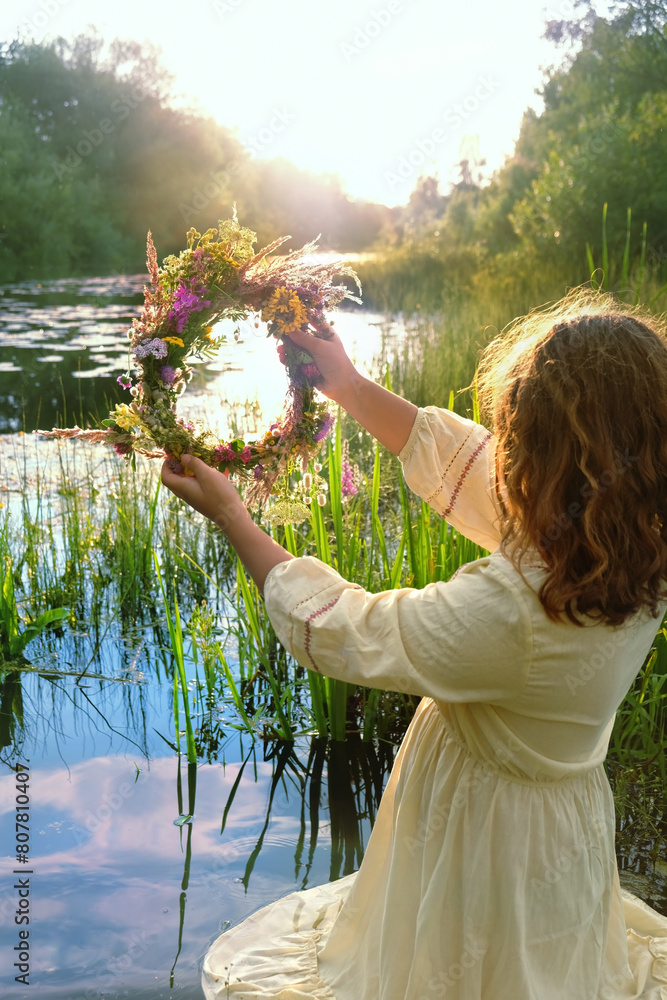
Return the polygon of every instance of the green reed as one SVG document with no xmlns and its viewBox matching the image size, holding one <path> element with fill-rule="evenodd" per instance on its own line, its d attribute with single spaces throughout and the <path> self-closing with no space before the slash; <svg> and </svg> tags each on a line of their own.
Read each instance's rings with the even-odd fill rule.
<svg viewBox="0 0 667 1000">
<path fill-rule="evenodd" d="M 463 562 L 479 557 L 482 550 L 457 534 L 422 501 L 410 494 L 400 476 L 397 460 L 366 434 L 357 436 L 356 456 L 362 469 L 359 493 L 347 498 L 342 493 L 344 420 L 339 414 L 335 436 L 328 442 L 322 473 L 328 482 L 326 506 L 313 505 L 311 518 L 303 524 L 278 528 L 271 532 L 294 556 L 313 555 L 337 569 L 345 579 L 375 592 L 409 586 L 423 587 L 432 580 L 447 580 Z M 371 690 L 300 667 L 280 650 L 257 591 L 239 564 L 235 602 L 237 623 L 231 626 L 238 642 L 242 686 L 246 697 L 257 697 L 263 686 L 269 692 L 276 733 L 289 738 L 310 723 L 320 736 L 343 742 L 350 733 L 361 733 L 363 740 L 395 733 L 401 719 L 405 725 L 414 708 L 415 699 L 397 693 Z M 248 665 L 253 658 L 258 668 L 251 677 Z"/>
<path fill-rule="evenodd" d="M 66 607 L 76 629 L 89 629 L 98 650 L 107 639 L 137 629 L 153 630 L 155 646 L 166 645 L 162 622 L 167 618 L 168 645 L 179 649 L 174 675 L 185 706 L 189 693 L 182 677 L 203 667 L 201 705 L 191 708 L 188 760 L 204 753 L 207 734 L 217 732 L 211 716 L 214 704 L 230 708 L 229 726 L 237 726 L 259 737 L 291 739 L 298 733 L 313 732 L 340 742 L 351 737 L 399 739 L 414 709 L 415 699 L 327 678 L 296 664 L 276 639 L 256 586 L 245 576 L 220 532 L 159 487 L 157 468 L 145 465 L 133 472 L 127 463 L 100 449 L 58 448 L 54 467 L 38 469 L 38 488 L 25 490 L 12 506 L 13 531 L 0 535 L 0 564 L 11 555 L 15 604 L 26 624 L 58 605 Z M 345 578 L 373 592 L 449 579 L 461 564 L 477 558 L 483 551 L 455 531 L 405 487 L 397 461 L 342 413 L 323 459 L 329 499 L 303 524 L 270 530 L 296 556 L 311 554 L 336 567 Z M 664 768 L 664 758 L 655 756 L 664 741 L 666 643 L 659 635 L 651 661 L 619 710 L 612 751 L 626 753 L 625 762 L 655 760 L 657 768 Z M 446 358 L 474 357 L 473 340 L 483 308 L 479 303 L 468 313 L 457 306 L 446 320 L 422 321 L 407 338 L 431 376 L 441 380 L 438 402 L 476 415 L 474 397 L 454 394 L 471 381 L 474 369 L 469 362 L 446 377 L 435 362 L 440 343 Z M 400 391 L 416 382 L 408 348 L 397 361 L 386 352 L 382 365 Z M 342 492 L 343 439 L 348 438 L 351 460 L 360 467 L 359 494 L 344 499 Z M 196 614 L 203 600 L 209 600 L 211 619 L 206 636 L 191 623 L 189 645 L 180 619 Z M 154 548 L 159 554 L 163 587 L 150 554 Z M 58 644 L 58 636 L 47 633 L 35 643 Z M 195 730 L 195 707 L 199 712 L 208 729 Z M 421 391 L 431 392 L 431 382 L 422 382 Z M 420 342 L 418 330 L 426 330 L 430 336 Z"/>
<path fill-rule="evenodd" d="M 624 301 L 637 305 L 642 301 L 650 311 L 655 308 L 659 300 L 667 291 L 667 284 L 660 282 L 658 273 L 654 267 L 649 272 L 647 261 L 648 222 L 643 222 L 638 262 L 632 271 L 630 266 L 631 252 L 631 240 L 632 210 L 628 206 L 626 216 L 626 228 L 623 253 L 619 265 L 617 261 L 610 260 L 608 242 L 607 221 L 608 205 L 605 201 L 602 212 L 601 241 L 601 265 L 596 266 L 590 243 L 586 242 L 586 258 L 593 287 L 613 291 Z"/>
<path fill-rule="evenodd" d="M 180 755 L 180 746 L 181 730 L 180 723 L 179 690 L 181 694 L 185 721 L 185 731 L 188 763 L 194 765 L 197 761 L 197 756 L 190 710 L 188 686 L 185 667 L 184 639 L 179 608 L 177 599 L 170 605 L 162 577 L 159 559 L 157 554 L 154 550 L 152 554 L 158 582 L 163 599 L 163 603 L 174 662 L 173 681 L 173 703 L 176 744 Z"/>
</svg>

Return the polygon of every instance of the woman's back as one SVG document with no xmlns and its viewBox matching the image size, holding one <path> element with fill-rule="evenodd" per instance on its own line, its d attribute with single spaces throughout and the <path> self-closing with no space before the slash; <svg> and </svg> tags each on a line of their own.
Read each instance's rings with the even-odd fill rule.
<svg viewBox="0 0 667 1000">
<path fill-rule="evenodd" d="M 439 706 L 448 724 L 473 751 L 488 761 L 496 761 L 501 770 L 539 780 L 557 780 L 601 763 L 605 759 L 614 718 L 653 642 L 659 622 L 645 611 L 616 629 L 590 620 L 582 627 L 548 619 L 537 596 L 546 570 L 537 565 L 523 567 L 523 578 L 498 549 L 490 556 L 461 569 L 456 581 L 465 573 L 477 578 L 478 601 L 482 603 L 486 577 L 490 575 L 507 584 L 507 607 L 498 602 L 499 587 L 494 587 L 493 599 L 498 625 L 475 623 L 475 607 L 470 608 L 469 626 L 473 634 L 477 628 L 485 635 L 486 657 L 498 669 L 508 670 L 507 653 L 498 637 L 503 621 L 514 615 L 518 601 L 526 611 L 521 625 L 525 635 L 525 684 L 519 693 L 490 702 L 448 700 Z M 517 637 L 517 624 L 512 625 L 513 639 Z M 480 655 L 479 641 L 472 655 Z"/>
</svg>

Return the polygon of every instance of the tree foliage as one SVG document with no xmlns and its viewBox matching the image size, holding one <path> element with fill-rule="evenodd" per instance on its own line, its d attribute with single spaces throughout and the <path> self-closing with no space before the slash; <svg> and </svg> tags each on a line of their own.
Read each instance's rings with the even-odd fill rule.
<svg viewBox="0 0 667 1000">
<path fill-rule="evenodd" d="M 199 114 L 171 106 L 171 79 L 161 67 L 155 51 L 135 43 L 113 42 L 105 56 L 100 38 L 82 36 L 69 43 L 62 39 L 47 45 L 15 41 L 0 50 L 0 282 L 35 276 L 42 277 L 142 269 L 147 229 L 151 229 L 161 256 L 180 249 L 191 224 L 202 230 L 231 214 L 234 202 L 243 221 L 265 241 L 290 231 L 295 241 L 305 242 L 322 233 L 324 243 L 337 249 L 358 249 L 373 241 L 386 221 L 389 209 L 350 200 L 335 177 L 321 177 L 300 170 L 285 161 L 256 159 L 227 128 Z"/>
<path fill-rule="evenodd" d="M 667 172 L 664 158 L 667 147 L 667 6 L 663 0 L 634 0 L 618 4 L 606 18 L 595 14 L 589 0 L 575 0 L 573 19 L 547 22 L 545 35 L 563 51 L 560 63 L 546 70 L 542 93 L 545 108 L 540 115 L 530 109 L 525 115 L 514 153 L 485 188 L 461 182 L 452 189 L 436 218 L 422 216 L 421 238 L 442 261 L 450 266 L 453 246 L 461 258 L 467 250 L 475 253 L 486 275 L 506 275 L 514 281 L 521 271 L 545 271 L 567 283 L 586 281 L 586 243 L 590 244 L 596 261 L 600 259 L 603 205 L 608 204 L 606 235 L 610 259 L 621 259 L 626 237 L 627 209 L 632 209 L 631 247 L 639 254 L 643 222 L 648 223 L 648 265 L 661 266 L 667 258 Z M 405 222 L 415 216 L 408 205 L 397 222 L 414 239 Z M 417 200 L 433 179 L 421 178 L 412 198 Z"/>
</svg>

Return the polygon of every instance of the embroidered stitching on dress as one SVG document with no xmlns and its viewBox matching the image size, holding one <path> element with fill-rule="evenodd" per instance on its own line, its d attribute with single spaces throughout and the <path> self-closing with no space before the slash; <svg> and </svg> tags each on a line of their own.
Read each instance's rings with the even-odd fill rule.
<svg viewBox="0 0 667 1000">
<path fill-rule="evenodd" d="M 431 494 L 425 498 L 425 502 L 431 506 L 433 506 L 433 501 L 437 498 L 444 488 L 446 478 L 450 470 L 454 464 L 457 458 L 468 442 L 473 432 L 471 430 L 455 453 L 448 465 L 441 475 L 441 482 L 438 488 Z"/>
<path fill-rule="evenodd" d="M 318 609 L 311 614 L 305 622 L 305 631 L 304 648 L 316 672 L 321 673 L 314 660 L 310 650 L 311 632 L 310 624 L 313 620 L 332 608 L 340 598 L 338 594 L 334 599 L 324 606 Z"/>
<path fill-rule="evenodd" d="M 485 437 L 475 449 L 466 463 L 460 475 L 456 485 L 451 495 L 448 506 L 442 515 L 445 519 L 451 514 L 463 484 L 469 472 L 477 458 L 493 435 L 489 431 Z"/>
</svg>

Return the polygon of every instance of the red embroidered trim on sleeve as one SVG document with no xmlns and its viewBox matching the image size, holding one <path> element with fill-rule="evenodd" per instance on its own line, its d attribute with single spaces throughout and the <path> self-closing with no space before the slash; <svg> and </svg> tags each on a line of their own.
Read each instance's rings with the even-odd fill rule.
<svg viewBox="0 0 667 1000">
<path fill-rule="evenodd" d="M 321 672 L 314 660 L 310 650 L 311 634 L 310 624 L 313 620 L 332 608 L 333 608 L 340 598 L 340 594 L 326 605 L 313 612 L 307 619 L 305 623 L 305 634 L 304 647 L 309 659 L 312 664 L 314 670 L 319 673 Z"/>
<path fill-rule="evenodd" d="M 442 514 L 443 518 L 447 519 L 454 507 L 463 484 L 468 474 L 474 463 L 493 435 L 489 431 L 485 437 L 475 449 L 466 463 L 460 475 L 456 485 L 451 495 L 449 503 L 446 509 Z"/>
</svg>

